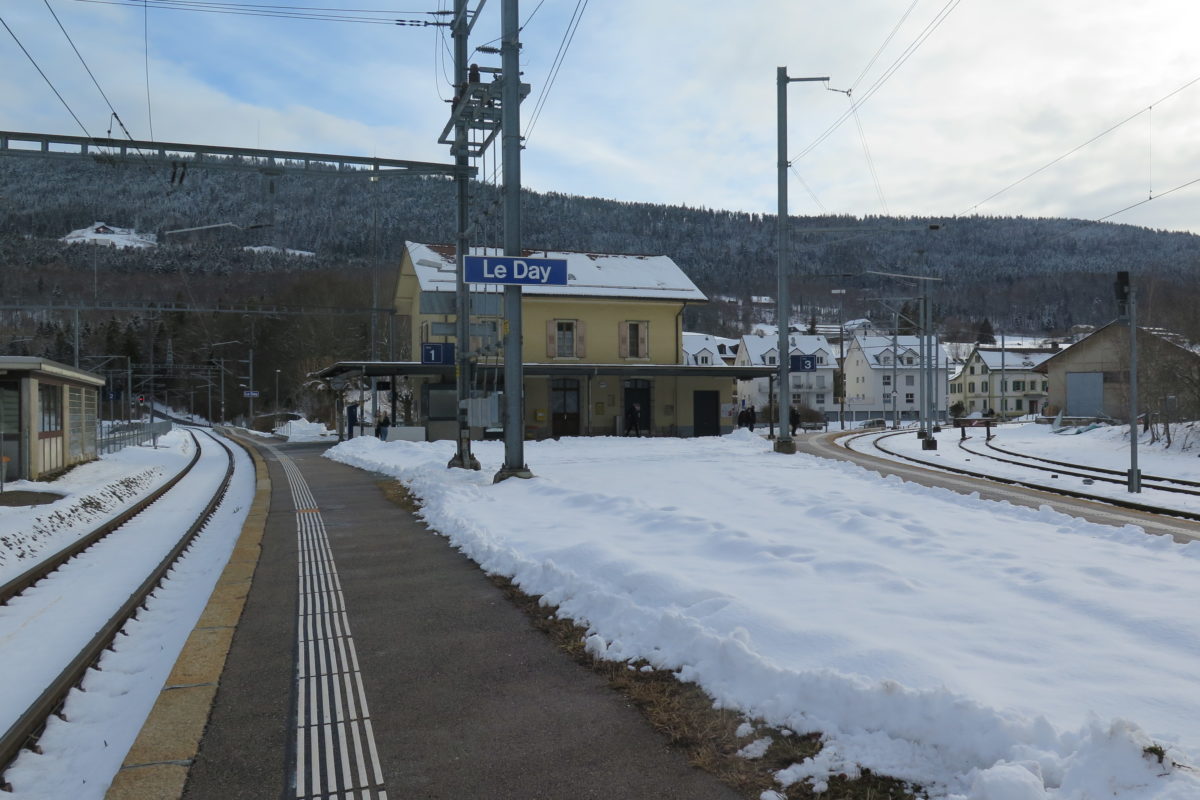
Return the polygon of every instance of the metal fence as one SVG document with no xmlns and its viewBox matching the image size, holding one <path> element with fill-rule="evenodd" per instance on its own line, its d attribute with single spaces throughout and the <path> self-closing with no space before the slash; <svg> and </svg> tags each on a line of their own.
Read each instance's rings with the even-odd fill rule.
<svg viewBox="0 0 1200 800">
<path fill-rule="evenodd" d="M 142 421 L 102 421 L 98 426 L 97 437 L 99 453 L 111 453 L 126 447 L 144 444 L 171 431 L 174 424 L 170 421 L 157 421 L 153 423 Z"/>
</svg>

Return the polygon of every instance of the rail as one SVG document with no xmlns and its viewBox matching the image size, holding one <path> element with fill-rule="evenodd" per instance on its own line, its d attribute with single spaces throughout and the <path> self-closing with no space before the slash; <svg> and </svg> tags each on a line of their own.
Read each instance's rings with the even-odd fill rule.
<svg viewBox="0 0 1200 800">
<path fill-rule="evenodd" d="M 223 480 L 203 510 L 156 567 L 71 661 L 48 685 L 38 697 L 0 738 L 0 770 L 6 770 L 22 749 L 34 745 L 50 716 L 58 712 L 71 689 L 80 683 L 89 667 L 96 663 L 120 631 L 158 586 L 170 569 L 207 523 L 226 494 L 232 480 L 235 462 L 231 448 L 206 431 L 205 436 L 225 450 L 229 462 Z M 198 460 L 201 449 L 195 433 L 190 432 L 197 444 L 195 457 L 189 467 L 173 479 L 172 485 L 177 484 Z M 27 585 L 32 585 L 68 559 L 64 558 Z M 135 514 L 123 515 L 122 525 L 151 504 L 143 503 Z M 19 581 L 27 580 L 27 574 L 5 585 L 5 592 Z M 90 536 L 92 543 L 104 537 Z M 159 500 L 164 492 L 159 492 L 155 498 Z M 76 548 L 76 554 L 85 548 Z M 0 783 L 7 790 L 8 784 Z"/>
</svg>

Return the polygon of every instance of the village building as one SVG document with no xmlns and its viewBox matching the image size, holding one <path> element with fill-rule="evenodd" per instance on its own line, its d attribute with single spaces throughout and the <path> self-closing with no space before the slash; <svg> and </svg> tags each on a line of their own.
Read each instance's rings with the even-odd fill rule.
<svg viewBox="0 0 1200 800">
<path fill-rule="evenodd" d="M 1047 378 L 1035 369 L 1058 350 L 1025 348 L 999 348 L 977 345 L 966 358 L 957 374 L 949 380 L 949 406 L 952 411 L 957 410 L 963 415 L 977 414 L 1005 419 L 1038 414 L 1044 410 L 1047 394 Z"/>
<path fill-rule="evenodd" d="M 1052 416 L 1062 413 L 1065 418 L 1129 420 L 1129 375 L 1131 359 L 1129 328 L 1125 321 L 1118 320 L 1101 327 L 1069 347 L 1048 358 L 1037 367 L 1037 371 L 1045 375 L 1047 386 L 1046 414 Z M 1138 326 L 1138 413 L 1160 413 L 1175 419 L 1200 416 L 1200 355 L 1182 338 L 1168 332 Z"/>
<path fill-rule="evenodd" d="M 683 363 L 696 366 L 733 365 L 740 343 L 739 339 L 720 337 L 702 333 L 684 332 L 683 337 Z"/>
<path fill-rule="evenodd" d="M 789 357 L 812 356 L 815 369 L 811 371 L 790 371 L 790 405 L 798 410 L 809 409 L 819 412 L 829 418 L 836 417 L 835 391 L 836 353 L 824 336 L 789 332 Z M 778 335 L 760 327 L 756 332 L 742 337 L 735 361 L 736 366 L 780 367 Z M 738 381 L 738 404 L 744 408 L 753 407 L 760 411 L 771 405 L 775 394 L 775 377 L 769 376 Z"/>
<path fill-rule="evenodd" d="M 687 306 L 708 302 L 704 295 L 669 256 L 526 251 L 527 257 L 567 260 L 567 285 L 527 285 L 522 287 L 522 340 L 526 438 L 624 434 L 626 412 L 636 404 L 641 428 L 652 435 L 689 436 L 715 435 L 732 430 L 736 416 L 733 399 L 735 378 L 761 376 L 766 370 L 750 368 L 732 369 L 715 351 L 712 365 L 687 362 L 682 317 Z M 317 373 L 328 380 L 356 377 L 406 379 L 412 401 L 407 416 L 428 440 L 455 438 L 457 427 L 457 396 L 453 365 L 422 364 L 413 357 L 429 344 L 454 344 L 456 259 L 454 246 L 405 243 L 394 300 L 402 362 L 369 364 L 344 362 Z M 492 436 L 502 426 L 503 358 L 500 335 L 504 328 L 501 285 L 479 285 L 471 287 L 471 348 L 474 376 L 468 414 L 474 439 Z"/>
<path fill-rule="evenodd" d="M 857 335 L 849 339 L 844 364 L 847 422 L 881 418 L 905 420 L 916 419 L 920 413 L 922 393 L 921 338 L 913 335 L 891 336 Z M 935 415 L 943 415 L 947 407 L 947 391 L 950 361 L 941 343 L 934 340 L 934 403 Z"/>
</svg>

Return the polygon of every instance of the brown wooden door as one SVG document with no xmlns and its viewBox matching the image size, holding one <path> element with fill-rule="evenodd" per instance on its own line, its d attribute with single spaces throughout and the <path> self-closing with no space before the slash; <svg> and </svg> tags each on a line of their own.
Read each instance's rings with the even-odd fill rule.
<svg viewBox="0 0 1200 800">
<path fill-rule="evenodd" d="M 580 432 L 580 384 L 577 379 L 559 378 L 551 380 L 551 393 L 552 437 L 557 438 L 564 436 L 578 436 Z"/>
</svg>

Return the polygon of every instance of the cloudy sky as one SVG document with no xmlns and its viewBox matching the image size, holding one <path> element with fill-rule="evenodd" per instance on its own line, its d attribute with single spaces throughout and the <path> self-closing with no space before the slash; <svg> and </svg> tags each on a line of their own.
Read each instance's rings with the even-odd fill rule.
<svg viewBox="0 0 1200 800">
<path fill-rule="evenodd" d="M 522 0 L 523 71 L 533 90 L 521 113 L 527 126 L 539 101 L 545 104 L 530 132 L 523 163 L 524 183 L 534 189 L 621 199 L 773 213 L 776 207 L 776 67 L 796 77 L 829 76 L 828 89 L 820 83 L 795 83 L 789 89 L 790 208 L 794 214 L 997 215 L 1108 217 L 1118 222 L 1200 232 L 1200 183 L 1170 191 L 1200 178 L 1200 7 L 1192 0 L 1156 0 L 1140 4 L 1087 0 L 743 0 Z M 50 12 L 57 16 L 134 138 L 157 140 L 449 161 L 447 148 L 436 143 L 447 116 L 451 51 L 445 28 L 366 24 L 206 12 L 249 9 L 247 0 L 185 0 L 200 11 L 169 10 L 159 1 L 5 0 L 0 10 L 0 70 L 0 129 L 78 135 L 84 133 L 17 43 L 25 47 L 91 135 L 107 136 L 111 111 Z M 385 9 L 384 18 L 422 20 L 451 0 L 266 0 L 257 7 Z M 500 0 L 489 0 L 472 37 L 472 47 L 498 38 Z M 579 23 L 548 93 L 547 78 L 577 10 Z M 499 66 L 499 56 L 475 54 L 481 66 Z"/>
</svg>

